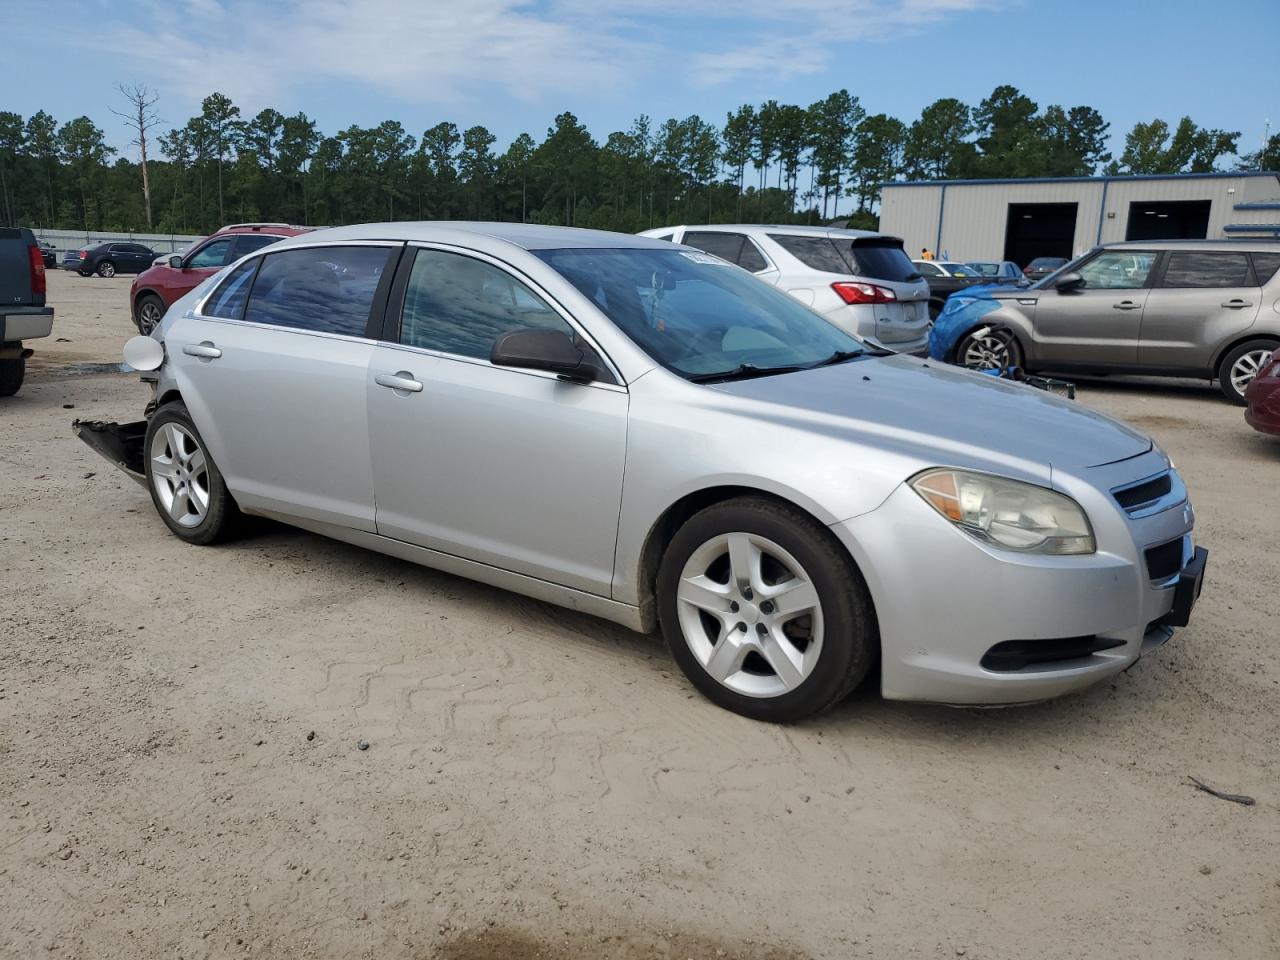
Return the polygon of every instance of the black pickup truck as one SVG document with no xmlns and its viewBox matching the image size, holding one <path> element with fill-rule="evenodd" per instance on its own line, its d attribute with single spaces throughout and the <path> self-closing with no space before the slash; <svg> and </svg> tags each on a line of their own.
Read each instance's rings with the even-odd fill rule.
<svg viewBox="0 0 1280 960">
<path fill-rule="evenodd" d="M 25 377 L 25 360 L 33 352 L 24 346 L 24 341 L 50 336 L 52 329 L 54 309 L 46 305 L 46 279 L 43 255 L 32 231 L 25 228 L 0 228 L 0 398 L 18 393 Z"/>
</svg>

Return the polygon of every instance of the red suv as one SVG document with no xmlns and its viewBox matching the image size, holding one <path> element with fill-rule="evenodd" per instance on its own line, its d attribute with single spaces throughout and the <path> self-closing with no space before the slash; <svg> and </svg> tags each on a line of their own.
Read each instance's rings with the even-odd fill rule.
<svg viewBox="0 0 1280 960">
<path fill-rule="evenodd" d="M 130 301 L 133 319 L 141 334 L 147 335 L 157 326 L 170 305 L 223 267 L 254 251 L 284 238 L 296 236 L 315 228 L 273 223 L 247 223 L 226 226 L 198 243 L 181 255 L 175 255 L 155 264 L 138 275 L 131 286 Z"/>
</svg>

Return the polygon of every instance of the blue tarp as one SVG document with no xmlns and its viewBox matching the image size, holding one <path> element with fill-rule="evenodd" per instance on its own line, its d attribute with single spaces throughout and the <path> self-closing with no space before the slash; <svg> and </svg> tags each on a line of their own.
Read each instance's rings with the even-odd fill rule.
<svg viewBox="0 0 1280 960">
<path fill-rule="evenodd" d="M 961 337 L 981 323 L 983 317 L 998 308 L 999 302 L 989 296 L 990 291 L 1007 290 L 1007 286 L 996 284 L 983 284 L 957 291 L 948 298 L 941 313 L 934 322 L 929 335 L 929 354 L 932 359 L 947 360 Z"/>
</svg>

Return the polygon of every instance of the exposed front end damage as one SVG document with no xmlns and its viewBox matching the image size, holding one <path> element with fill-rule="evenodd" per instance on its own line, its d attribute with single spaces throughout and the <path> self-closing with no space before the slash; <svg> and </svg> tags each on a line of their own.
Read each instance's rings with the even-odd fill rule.
<svg viewBox="0 0 1280 960">
<path fill-rule="evenodd" d="M 144 420 L 123 424 L 112 422 L 75 420 L 72 425 L 75 434 L 93 450 L 140 484 L 146 485 L 144 455 L 144 443 L 148 422 Z"/>
</svg>

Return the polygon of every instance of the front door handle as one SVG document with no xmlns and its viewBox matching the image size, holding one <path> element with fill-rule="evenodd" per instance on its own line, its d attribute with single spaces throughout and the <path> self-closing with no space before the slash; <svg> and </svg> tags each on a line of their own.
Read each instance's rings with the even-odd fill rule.
<svg viewBox="0 0 1280 960">
<path fill-rule="evenodd" d="M 183 346 L 183 352 L 188 355 L 198 357 L 204 359 L 216 359 L 222 357 L 222 351 L 209 341 L 205 341 L 198 344 L 188 344 Z"/>
<path fill-rule="evenodd" d="M 1241 309 L 1252 305 L 1250 302 L 1237 298 L 1221 303 L 1222 308 L 1237 309 Z"/>
<path fill-rule="evenodd" d="M 1140 309 L 1141 305 L 1130 300 L 1124 300 L 1112 305 L 1115 309 L 1128 310 Z"/>
<path fill-rule="evenodd" d="M 374 379 L 377 384 L 394 390 L 412 393 L 417 393 L 423 391 L 423 384 L 413 378 L 412 372 L 400 371 L 395 374 L 377 374 Z"/>
</svg>

